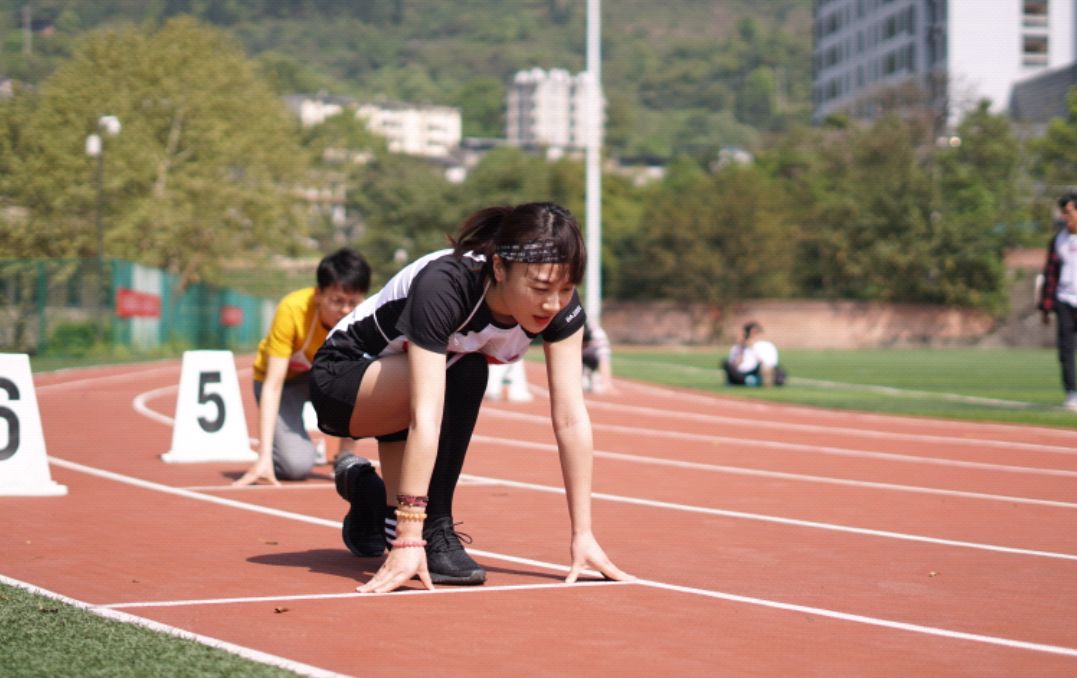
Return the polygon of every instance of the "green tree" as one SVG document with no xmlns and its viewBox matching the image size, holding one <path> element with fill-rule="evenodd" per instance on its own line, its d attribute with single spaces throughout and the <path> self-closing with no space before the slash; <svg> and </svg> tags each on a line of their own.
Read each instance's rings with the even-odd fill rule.
<svg viewBox="0 0 1077 678">
<path fill-rule="evenodd" d="M 108 256 L 131 259 L 177 272 L 183 285 L 214 272 L 222 260 L 239 255 L 293 249 L 302 233 L 293 196 L 305 159 L 298 146 L 295 124 L 230 36 L 182 17 L 149 34 L 132 27 L 104 30 L 89 34 L 73 55 L 44 83 L 14 147 L 16 176 L 5 183 L 7 200 L 28 210 L 32 222 L 50 224 L 66 233 L 63 253 L 54 245 L 25 255 L 55 256 L 96 254 L 94 164 L 84 153 L 84 143 L 102 115 L 115 115 L 124 125 L 118 137 L 104 136 L 105 251 Z"/>
<path fill-rule="evenodd" d="M 506 92 L 504 84 L 495 78 L 478 76 L 467 80 L 453 98 L 452 104 L 460 109 L 463 127 L 463 137 L 500 137 L 504 135 L 505 125 Z"/>
<path fill-rule="evenodd" d="M 552 199 L 550 183 L 550 166 L 544 159 L 510 147 L 500 147 L 489 152 L 470 173 L 461 191 L 462 203 L 469 206 L 471 210 L 495 204 L 512 204 Z"/>
<path fill-rule="evenodd" d="M 745 78 L 744 84 L 738 97 L 736 106 L 737 118 L 740 122 L 751 125 L 760 129 L 766 129 L 770 127 L 774 118 L 776 110 L 776 84 L 773 70 L 766 66 L 760 66 L 751 71 Z"/>
<path fill-rule="evenodd" d="M 919 122 L 888 115 L 870 125 L 833 126 L 825 129 L 798 130 L 762 162 L 777 179 L 791 209 L 791 219 L 798 224 L 796 277 L 799 289 L 811 296 L 963 305 L 998 310 L 1003 297 L 1000 227 L 1018 215 L 1016 148 L 1006 123 L 981 109 L 962 124 L 962 143 L 958 148 L 937 149 L 929 141 L 928 129 Z"/>
<path fill-rule="evenodd" d="M 348 196 L 348 210 L 359 215 L 362 222 L 362 232 L 357 244 L 370 263 L 377 279 L 383 282 L 405 264 L 426 253 L 448 246 L 448 238 L 460 216 L 449 197 L 451 186 L 437 169 L 421 159 L 395 154 L 379 153 L 373 161 L 363 166 L 349 185 Z"/>
<path fill-rule="evenodd" d="M 731 166 L 709 176 L 683 164 L 680 170 L 673 173 L 643 214 L 637 259 L 622 273 L 628 287 L 644 298 L 663 298 L 689 302 L 707 302 L 724 306 L 737 299 L 765 296 L 782 296 L 791 293 L 792 256 L 788 244 L 791 228 L 786 222 L 769 180 L 758 168 L 751 166 Z"/>
<path fill-rule="evenodd" d="M 1037 173 L 1045 182 L 1050 195 L 1054 196 L 1071 189 L 1077 182 L 1077 115 L 1077 86 L 1070 90 L 1067 99 L 1068 114 L 1063 118 L 1053 118 L 1049 123 L 1045 134 L 1031 146 L 1036 158 L 1035 168 Z"/>
</svg>

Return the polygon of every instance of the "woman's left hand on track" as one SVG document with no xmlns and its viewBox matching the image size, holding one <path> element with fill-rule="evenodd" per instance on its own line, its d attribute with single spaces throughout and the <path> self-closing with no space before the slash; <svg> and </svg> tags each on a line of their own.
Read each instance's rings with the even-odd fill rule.
<svg viewBox="0 0 1077 678">
<path fill-rule="evenodd" d="M 583 533 L 573 537 L 571 548 L 572 564 L 568 575 L 565 581 L 569 584 L 575 583 L 578 577 L 585 568 L 591 568 L 599 572 L 607 579 L 618 581 L 629 581 L 637 578 L 626 573 L 620 569 L 608 558 L 591 533 Z"/>
</svg>

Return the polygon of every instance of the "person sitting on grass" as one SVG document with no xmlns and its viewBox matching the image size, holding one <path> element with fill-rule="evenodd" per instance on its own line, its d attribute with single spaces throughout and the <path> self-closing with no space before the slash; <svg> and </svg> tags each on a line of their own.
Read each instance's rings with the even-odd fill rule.
<svg viewBox="0 0 1077 678">
<path fill-rule="evenodd" d="M 308 476 L 316 462 L 317 450 L 303 423 L 303 407 L 310 401 L 309 374 L 312 359 L 332 327 L 363 300 L 370 284 L 371 270 L 365 259 L 356 251 L 344 248 L 321 259 L 316 272 L 317 286 L 293 291 L 280 301 L 267 334 L 259 344 L 253 368 L 255 397 L 259 407 L 259 457 L 245 474 L 235 481 L 233 485 L 249 485 L 263 481 L 279 486 L 279 480 L 302 480 Z M 339 454 L 350 451 L 354 445 L 350 439 L 341 439 Z"/>
<path fill-rule="evenodd" d="M 779 364 L 778 348 L 771 342 L 762 338 L 764 328 L 758 323 L 753 321 L 745 324 L 739 341 L 732 346 L 727 357 L 722 363 L 722 367 L 725 372 L 727 385 L 768 386 L 772 385 L 781 386 L 786 382 L 786 372 Z"/>
<path fill-rule="evenodd" d="M 522 358 L 533 338 L 541 337 L 550 392 L 552 421 L 564 478 L 571 525 L 569 584 L 588 566 L 610 579 L 630 579 L 606 555 L 592 532 L 591 503 L 593 440 L 581 382 L 581 345 L 586 316 L 575 288 L 582 279 L 587 255 L 579 228 L 571 213 L 551 202 L 485 208 L 466 218 L 452 242 L 454 248 L 431 253 L 410 264 L 336 326 L 316 356 L 312 374 L 312 395 L 321 429 L 330 435 L 377 438 L 384 486 L 368 463 L 340 463 L 337 472 L 338 490 L 349 504 L 344 540 L 380 552 L 371 529 L 383 515 L 390 554 L 373 577 L 357 589 L 362 592 L 391 592 L 416 575 L 428 589 L 435 583 L 481 584 L 486 572 L 465 553 L 453 523 L 453 497 L 486 388 L 489 359 L 510 363 Z"/>
</svg>

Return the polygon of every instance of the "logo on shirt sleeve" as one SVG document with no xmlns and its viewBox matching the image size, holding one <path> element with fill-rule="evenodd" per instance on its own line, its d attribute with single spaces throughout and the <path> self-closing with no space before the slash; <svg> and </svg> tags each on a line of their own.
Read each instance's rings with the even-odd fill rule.
<svg viewBox="0 0 1077 678">
<path fill-rule="evenodd" d="M 579 314 L 583 310 L 581 305 L 577 305 L 575 309 L 565 317 L 564 324 L 568 324 L 572 322 Z"/>
</svg>

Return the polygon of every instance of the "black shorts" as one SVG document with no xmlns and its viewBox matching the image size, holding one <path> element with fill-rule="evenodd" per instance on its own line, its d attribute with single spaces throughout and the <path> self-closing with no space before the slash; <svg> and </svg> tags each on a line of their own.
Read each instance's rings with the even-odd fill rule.
<svg viewBox="0 0 1077 678">
<path fill-rule="evenodd" d="M 359 386 L 366 371 L 375 359 L 366 357 L 355 360 L 327 359 L 320 352 L 316 357 L 310 372 L 310 398 L 317 415 L 319 429 L 325 434 L 341 438 L 354 437 L 350 434 L 349 425 L 354 409 Z M 385 442 L 406 440 L 408 431 L 404 430 L 374 437 L 378 440 Z"/>
</svg>

